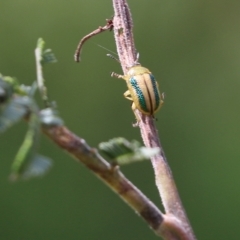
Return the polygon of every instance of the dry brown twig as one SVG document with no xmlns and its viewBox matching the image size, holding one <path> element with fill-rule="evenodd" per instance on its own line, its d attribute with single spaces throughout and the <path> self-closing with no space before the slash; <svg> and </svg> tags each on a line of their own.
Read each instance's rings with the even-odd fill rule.
<svg viewBox="0 0 240 240">
<path fill-rule="evenodd" d="M 139 125 L 140 130 L 143 141 L 146 147 L 159 147 L 161 150 L 159 154 L 151 158 L 152 163 L 155 175 L 156 183 L 166 213 L 164 214 L 145 196 L 120 172 L 119 167 L 113 167 L 99 155 L 97 151 L 89 147 L 84 140 L 79 138 L 63 126 L 43 127 L 43 132 L 52 140 L 76 159 L 81 162 L 91 170 L 125 201 L 129 205 L 152 227 L 156 234 L 168 240 L 194 240 L 195 236 L 190 225 L 180 199 L 173 177 L 159 139 L 157 130 L 152 117 L 144 115 L 136 109 L 135 113 L 140 120 Z M 129 7 L 126 0 L 113 0 L 114 14 L 113 20 L 108 20 L 107 25 L 99 28 L 84 37 L 79 44 L 75 54 L 75 60 L 79 61 L 81 49 L 85 41 L 94 36 L 104 31 L 114 29 L 114 35 L 120 62 L 124 73 L 126 74 L 128 67 L 133 65 L 136 59 L 137 53 L 135 47 L 132 29 L 133 25 Z"/>
<path fill-rule="evenodd" d="M 80 62 L 80 56 L 83 44 L 89 39 L 94 36 L 98 34 L 107 30 L 110 30 L 110 32 L 113 28 L 113 24 L 112 19 L 106 19 L 107 24 L 103 27 L 100 26 L 95 30 L 87 35 L 83 38 L 81 39 L 78 45 L 74 55 L 74 59 L 76 62 Z"/>
</svg>

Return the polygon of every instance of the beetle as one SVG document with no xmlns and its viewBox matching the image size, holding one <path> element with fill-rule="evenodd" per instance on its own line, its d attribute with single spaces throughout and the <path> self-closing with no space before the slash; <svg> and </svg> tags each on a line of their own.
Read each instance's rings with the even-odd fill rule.
<svg viewBox="0 0 240 240">
<path fill-rule="evenodd" d="M 112 76 L 125 80 L 127 85 L 128 89 L 124 94 L 125 98 L 132 101 L 132 110 L 138 109 L 141 112 L 146 115 L 149 115 L 153 117 L 156 112 L 161 108 L 164 102 L 164 95 L 160 93 L 158 84 L 153 75 L 149 70 L 136 61 L 128 70 L 126 75 L 120 75 L 113 72 L 111 75 Z M 138 123 L 140 119 L 136 116 Z"/>
</svg>

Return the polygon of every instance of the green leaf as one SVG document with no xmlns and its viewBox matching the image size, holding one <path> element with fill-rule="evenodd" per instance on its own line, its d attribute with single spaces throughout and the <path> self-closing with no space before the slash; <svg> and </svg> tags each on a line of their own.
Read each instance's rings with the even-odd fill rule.
<svg viewBox="0 0 240 240">
<path fill-rule="evenodd" d="M 43 51 L 42 56 L 43 60 L 42 58 L 42 63 L 53 63 L 57 62 L 57 60 L 54 54 L 51 49 L 47 49 Z"/>
<path fill-rule="evenodd" d="M 44 40 L 41 38 L 39 38 L 37 42 L 37 49 L 38 47 L 41 51 L 42 52 L 44 48 L 45 44 Z"/>
<path fill-rule="evenodd" d="M 41 38 L 39 39 L 38 39 L 37 43 L 37 47 L 40 52 L 41 58 L 41 63 L 42 65 L 46 63 L 53 63 L 57 62 L 57 60 L 54 54 L 51 49 L 45 49 L 45 43 L 43 39 Z"/>
<path fill-rule="evenodd" d="M 28 86 L 22 85 L 18 86 L 18 89 L 22 94 L 24 91 L 25 95 L 21 96 L 18 95 L 14 95 L 14 98 L 10 98 L 7 102 L 1 105 L 0 106 L 0 133 L 4 131 L 23 118 L 30 110 L 35 108 L 35 103 L 33 99 L 32 98 L 35 92 L 37 87 L 37 86 L 35 81 L 32 86 Z M 8 91 L 8 89 L 10 83 L 5 81 L 1 81 L 1 77 L 0 80 L 0 93 L 1 91 L 1 86 L 3 86 L 3 90 L 11 92 L 6 94 L 8 94 L 8 98 L 12 96 L 11 87 Z M 9 85 L 7 88 L 6 84 Z"/>
<path fill-rule="evenodd" d="M 146 160 L 148 160 L 153 156 L 159 153 L 160 149 L 158 148 L 152 148 L 140 147 L 140 143 L 134 140 L 131 142 L 123 138 L 114 138 L 114 139 L 107 141 L 109 142 L 104 142 L 99 144 L 99 149 L 103 152 L 110 158 L 117 163 L 121 165 Z"/>
<path fill-rule="evenodd" d="M 22 171 L 21 173 L 17 172 L 12 172 L 10 176 L 10 180 L 15 181 L 21 179 L 26 180 L 34 177 L 38 177 L 42 176 L 48 172 L 52 166 L 52 160 L 44 156 L 36 154 L 31 160 L 28 164 Z"/>
<path fill-rule="evenodd" d="M 28 97 L 16 97 L 8 102 L 5 106 L 0 109 L 0 133 L 5 131 L 6 130 L 14 124 L 20 120 L 27 114 L 28 110 L 32 103 L 32 99 L 31 99 Z"/>
<path fill-rule="evenodd" d="M 63 120 L 58 116 L 58 112 L 55 109 L 51 108 L 48 108 L 41 110 L 40 115 L 41 123 L 46 127 L 58 126 L 63 125 Z"/>
<path fill-rule="evenodd" d="M 0 74 L 0 105 L 1 103 L 1 97 L 4 97 L 5 101 L 4 102 L 12 97 L 13 94 L 15 94 L 23 96 L 29 95 L 30 89 L 32 92 L 33 86 L 29 86 L 21 85 L 18 83 L 17 79 L 8 76 L 4 76 Z"/>
<path fill-rule="evenodd" d="M 26 167 L 28 167 L 29 163 L 29 161 L 32 161 L 32 159 L 36 153 L 40 135 L 40 125 L 39 120 L 35 113 L 33 113 L 30 115 L 28 131 L 27 132 L 23 142 L 18 151 L 12 165 L 12 174 L 16 176 L 21 176 L 25 171 Z"/>
<path fill-rule="evenodd" d="M 29 127 L 23 142 L 18 151 L 12 165 L 10 178 L 13 180 L 24 179 L 42 175 L 49 169 L 51 165 L 51 161 L 47 158 L 38 154 L 37 153 L 40 137 L 40 130 L 41 124 L 37 106 L 33 100 L 29 108 L 29 114 L 30 114 L 28 123 Z"/>
<path fill-rule="evenodd" d="M 37 87 L 37 83 L 35 80 L 32 85 L 33 86 L 27 86 L 23 84 L 19 85 L 19 88 L 18 88 L 21 93 L 23 93 L 31 98 L 33 98 L 35 93 L 36 93 Z"/>
<path fill-rule="evenodd" d="M 29 123 L 29 127 L 27 133 L 21 146 L 17 153 L 12 165 L 10 179 L 15 181 L 19 179 L 27 179 L 40 176 L 44 174 L 48 171 L 52 164 L 51 160 L 44 156 L 37 154 L 37 149 L 39 144 L 40 134 L 40 119 L 36 112 L 37 112 L 37 107 L 32 105 L 31 113 Z"/>
<path fill-rule="evenodd" d="M 1 106 L 7 102 L 12 96 L 14 92 L 14 88 L 12 84 L 12 83 L 5 81 L 4 77 L 0 74 L 0 106 Z"/>
</svg>

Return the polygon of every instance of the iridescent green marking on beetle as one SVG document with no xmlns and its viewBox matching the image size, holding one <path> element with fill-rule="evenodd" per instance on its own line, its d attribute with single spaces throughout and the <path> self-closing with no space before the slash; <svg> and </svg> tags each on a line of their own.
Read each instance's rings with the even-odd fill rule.
<svg viewBox="0 0 240 240">
<path fill-rule="evenodd" d="M 137 81 L 136 81 L 133 76 L 130 80 L 130 82 L 132 86 L 135 90 L 138 97 L 139 102 L 142 109 L 146 112 L 150 111 L 148 110 L 144 96 L 139 86 L 138 85 Z"/>
<path fill-rule="evenodd" d="M 150 76 L 153 88 L 155 98 L 156 104 L 156 106 L 155 111 L 159 106 L 160 102 L 160 98 L 158 89 L 156 81 L 153 75 L 151 73 Z"/>
</svg>

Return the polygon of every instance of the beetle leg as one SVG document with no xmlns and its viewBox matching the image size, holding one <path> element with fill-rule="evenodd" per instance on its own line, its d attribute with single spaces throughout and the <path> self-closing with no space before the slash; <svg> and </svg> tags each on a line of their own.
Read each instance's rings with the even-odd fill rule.
<svg viewBox="0 0 240 240">
<path fill-rule="evenodd" d="M 121 75 L 113 72 L 111 73 L 111 77 L 115 77 L 124 79 L 126 81 L 128 79 L 125 75 Z"/>
<path fill-rule="evenodd" d="M 136 108 L 137 110 L 136 106 L 134 102 L 132 102 L 132 107 L 131 107 L 133 111 L 136 118 L 137 122 L 133 124 L 133 127 L 137 127 L 139 122 L 140 122 L 140 119 L 139 118 L 135 113 Z M 134 100 L 132 98 L 129 90 L 128 90 L 124 93 L 124 97 L 129 100 L 132 101 Z"/>
<path fill-rule="evenodd" d="M 128 90 L 124 93 L 124 97 L 129 100 L 133 101 L 133 99 L 132 98 L 129 90 Z"/>
<path fill-rule="evenodd" d="M 161 95 L 161 99 L 164 100 L 165 99 L 165 95 L 164 91 Z"/>
<path fill-rule="evenodd" d="M 160 105 L 159 110 L 160 110 L 164 103 L 165 94 L 163 92 L 161 95 Z"/>
<path fill-rule="evenodd" d="M 133 101 L 132 106 L 132 110 L 135 111 L 137 109 L 135 103 Z"/>
<path fill-rule="evenodd" d="M 160 102 L 160 108 L 163 106 L 164 102 L 162 99 Z"/>
</svg>

